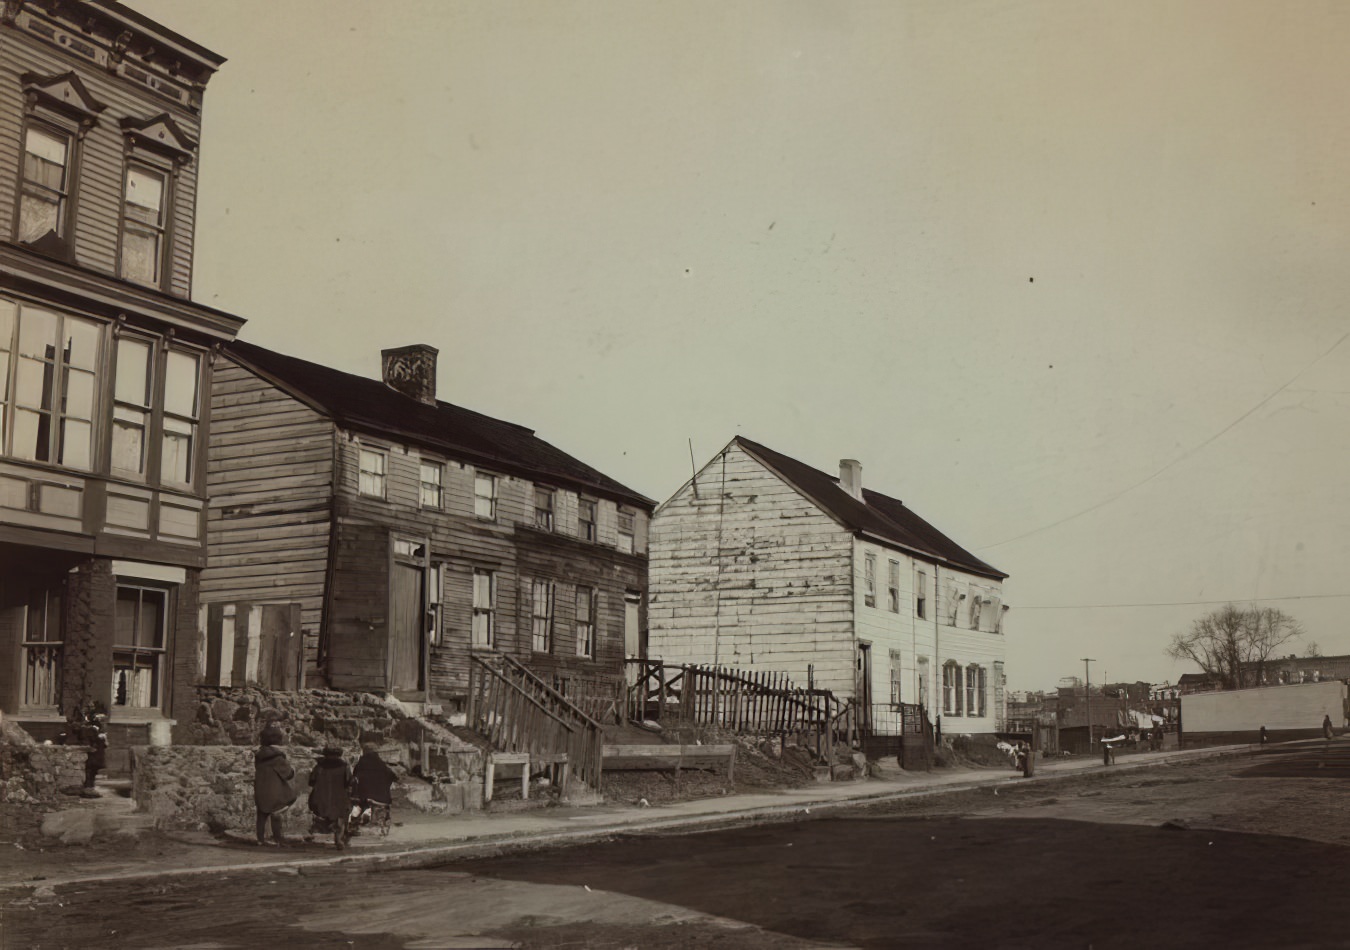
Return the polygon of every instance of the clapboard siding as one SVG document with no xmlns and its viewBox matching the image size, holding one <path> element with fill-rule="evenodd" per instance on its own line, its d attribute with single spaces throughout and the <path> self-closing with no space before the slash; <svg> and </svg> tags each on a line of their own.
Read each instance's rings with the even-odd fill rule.
<svg viewBox="0 0 1350 950">
<path fill-rule="evenodd" d="M 8 216 L 2 233 L 11 237 L 20 160 L 24 104 L 19 76 L 29 71 L 45 77 L 74 70 L 94 98 L 106 106 L 94 127 L 84 136 L 77 153 L 78 175 L 71 188 L 77 210 L 73 225 L 76 261 L 83 266 L 116 277 L 118 240 L 125 161 L 125 138 L 120 123 L 125 117 L 143 121 L 167 112 L 193 142 L 200 138 L 200 120 L 197 113 L 112 74 L 87 60 L 44 43 L 25 32 L 16 36 L 16 28 L 0 29 L 0 173 L 0 206 Z M 183 298 L 190 294 L 197 164 L 196 157 L 180 169 L 173 191 L 173 245 L 165 260 L 169 270 L 168 291 Z"/>
<path fill-rule="evenodd" d="M 318 671 L 317 665 L 331 528 L 334 428 L 330 421 L 229 359 L 221 357 L 213 368 L 212 427 L 209 440 L 208 489 L 208 561 L 201 584 L 203 602 L 299 603 L 301 607 L 301 621 L 306 640 L 307 677 Z"/>
<path fill-rule="evenodd" d="M 697 479 L 698 497 L 689 484 L 663 505 L 651 522 L 650 558 L 649 655 L 669 661 L 737 666 L 785 672 L 804 685 L 810 665 L 818 686 L 853 694 L 851 538 L 846 530 L 734 443 L 700 472 Z"/>
</svg>

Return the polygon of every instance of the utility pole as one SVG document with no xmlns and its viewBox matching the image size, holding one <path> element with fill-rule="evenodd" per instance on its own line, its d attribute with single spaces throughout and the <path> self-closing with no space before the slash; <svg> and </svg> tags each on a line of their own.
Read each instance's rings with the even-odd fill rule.
<svg viewBox="0 0 1350 950">
<path fill-rule="evenodd" d="M 1092 750 L 1093 734 L 1091 718 L 1090 685 L 1090 663 L 1096 661 L 1092 658 L 1082 658 L 1085 665 L 1085 708 L 1087 724 L 1089 753 L 1090 755 Z"/>
</svg>

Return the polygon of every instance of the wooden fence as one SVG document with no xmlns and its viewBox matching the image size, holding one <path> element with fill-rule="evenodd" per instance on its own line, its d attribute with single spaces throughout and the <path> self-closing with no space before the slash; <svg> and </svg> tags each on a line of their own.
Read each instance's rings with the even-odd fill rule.
<svg viewBox="0 0 1350 950">
<path fill-rule="evenodd" d="M 600 787 L 603 741 L 601 725 L 520 663 L 507 655 L 498 655 L 493 663 L 478 656 L 471 656 L 467 726 L 490 741 L 494 749 L 502 752 L 529 754 L 532 764 L 557 764 L 565 760 L 572 775 L 597 791 Z"/>
<path fill-rule="evenodd" d="M 670 720 L 714 726 L 741 734 L 765 736 L 797 736 L 799 745 L 813 745 L 820 757 L 832 762 L 837 746 L 856 748 L 862 737 L 865 718 L 852 699 L 841 699 L 828 690 L 797 687 L 785 673 L 683 664 L 668 664 L 658 660 L 627 660 L 628 689 L 624 715 L 634 719 Z"/>
</svg>

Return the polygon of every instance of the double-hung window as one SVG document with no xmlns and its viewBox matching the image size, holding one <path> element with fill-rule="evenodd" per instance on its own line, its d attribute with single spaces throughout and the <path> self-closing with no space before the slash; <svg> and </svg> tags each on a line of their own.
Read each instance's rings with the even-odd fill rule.
<svg viewBox="0 0 1350 950">
<path fill-rule="evenodd" d="M 163 680 L 163 662 L 165 653 L 168 593 L 164 589 L 118 584 L 116 600 L 112 695 L 113 705 L 137 708 L 158 708 L 161 704 Z"/>
<path fill-rule="evenodd" d="M 439 463 L 422 460 L 420 464 L 420 477 L 419 502 L 421 507 L 439 509 L 443 507 L 443 473 L 444 467 Z"/>
<path fill-rule="evenodd" d="M 117 342 L 116 375 L 114 387 L 114 412 L 112 434 L 111 466 L 114 473 L 143 480 L 147 477 L 148 451 L 154 398 L 154 348 L 150 341 L 122 334 Z"/>
<path fill-rule="evenodd" d="M 359 491 L 361 495 L 378 498 L 386 498 L 386 473 L 387 459 L 385 453 L 362 447 L 359 454 Z"/>
<path fill-rule="evenodd" d="M 876 555 L 869 553 L 865 555 L 864 600 L 865 606 L 872 607 L 876 606 Z"/>
<path fill-rule="evenodd" d="M 496 577 L 492 571 L 475 569 L 473 576 L 472 605 L 472 646 L 493 649 L 495 642 Z"/>
<path fill-rule="evenodd" d="M 60 707 L 63 636 L 62 610 L 63 590 L 59 585 L 51 588 L 40 588 L 31 592 L 26 605 L 26 621 L 23 628 L 23 705 L 31 707 Z"/>
<path fill-rule="evenodd" d="M 888 561 L 888 610 L 893 613 L 898 613 L 900 605 L 900 562 L 892 559 Z"/>
<path fill-rule="evenodd" d="M 478 518 L 489 520 L 496 520 L 497 514 L 497 479 L 494 475 L 478 472 L 475 476 L 475 513 Z"/>
<path fill-rule="evenodd" d="M 579 498 L 578 535 L 582 540 L 592 542 L 597 541 L 597 502 L 591 499 Z"/>
<path fill-rule="evenodd" d="M 65 220 L 69 189 L 69 172 L 72 143 L 71 136 L 37 123 L 30 123 L 25 131 L 22 179 L 20 193 L 17 241 L 33 243 L 52 231 L 59 237 L 65 237 Z"/>
<path fill-rule="evenodd" d="M 554 597 L 554 586 L 551 582 L 535 580 L 532 585 L 532 651 L 540 653 L 552 653 L 552 628 Z"/>
<path fill-rule="evenodd" d="M 88 470 L 92 467 L 93 426 L 103 330 L 99 323 L 0 297 L 0 399 L 0 447 L 12 457 Z M 8 402 L 2 397 L 12 392 Z"/>
<path fill-rule="evenodd" d="M 944 663 L 943 672 L 943 705 L 944 715 L 961 716 L 963 707 L 962 669 L 955 660 Z"/>
<path fill-rule="evenodd" d="M 164 253 L 165 211 L 167 204 L 168 177 L 162 172 L 140 164 L 129 164 L 126 169 L 121 244 L 121 277 L 154 287 L 161 285 Z"/>
<path fill-rule="evenodd" d="M 166 354 L 161 449 L 161 482 L 192 484 L 195 467 L 200 406 L 200 357 L 196 354 L 170 348 Z"/>
<path fill-rule="evenodd" d="M 554 527 L 555 499 L 556 492 L 550 488 L 536 486 L 534 490 L 535 520 L 535 526 L 539 529 L 545 531 L 553 531 Z"/>
<path fill-rule="evenodd" d="M 917 618 L 922 619 L 926 619 L 926 602 L 927 580 L 925 571 L 916 572 L 915 599 L 915 613 Z"/>
<path fill-rule="evenodd" d="M 631 554 L 635 552 L 635 524 L 636 518 L 634 512 L 620 508 L 617 513 L 618 529 L 618 549 L 623 553 Z"/>
<path fill-rule="evenodd" d="M 967 667 L 965 674 L 966 697 L 965 708 L 968 716 L 974 716 L 978 714 L 979 704 L 977 700 L 979 673 L 979 668 L 977 664 L 972 664 Z"/>
<path fill-rule="evenodd" d="M 595 658 L 595 631 L 596 593 L 592 588 L 577 586 L 575 593 L 576 641 L 576 655 L 580 657 Z"/>
</svg>

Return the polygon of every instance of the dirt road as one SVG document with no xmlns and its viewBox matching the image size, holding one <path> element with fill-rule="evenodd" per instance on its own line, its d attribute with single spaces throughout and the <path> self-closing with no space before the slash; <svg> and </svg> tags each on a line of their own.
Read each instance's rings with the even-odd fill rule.
<svg viewBox="0 0 1350 950">
<path fill-rule="evenodd" d="M 145 885 L 131 882 L 42 891 L 3 907 L 0 948 L 124 947 L 209 950 L 263 946 L 393 948 L 503 947 L 652 948 L 704 945 L 716 948 L 813 947 L 1350 947 L 1350 925 L 1339 913 L 1350 860 L 1349 785 L 1341 779 L 1246 777 L 1247 759 L 1137 772 L 1110 773 L 878 806 L 831 817 L 681 836 L 632 836 L 565 849 L 480 860 L 431 871 L 255 875 Z"/>
</svg>

